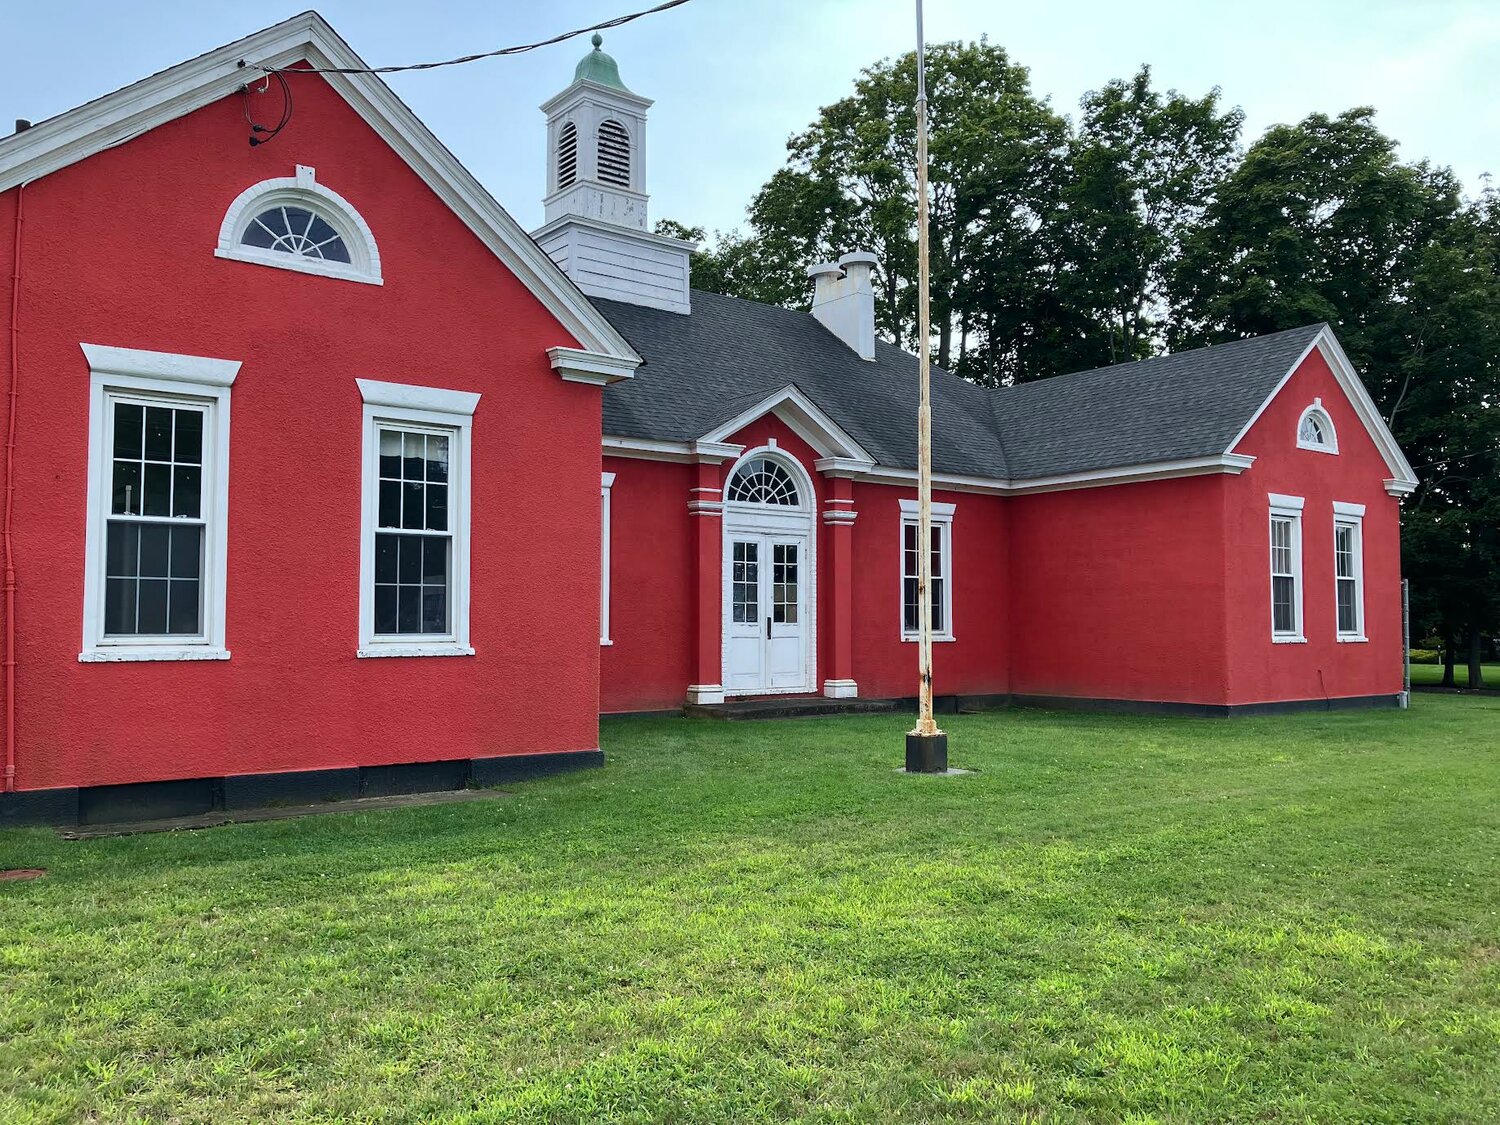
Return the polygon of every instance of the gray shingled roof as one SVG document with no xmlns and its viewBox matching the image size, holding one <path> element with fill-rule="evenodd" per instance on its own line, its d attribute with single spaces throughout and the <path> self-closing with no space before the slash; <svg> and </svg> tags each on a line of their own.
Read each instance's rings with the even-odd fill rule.
<svg viewBox="0 0 1500 1125">
<path fill-rule="evenodd" d="M 1323 326 L 1316 325 L 1251 339 L 994 390 L 979 387 L 940 369 L 933 370 L 934 469 L 938 472 L 1020 480 L 1085 470 L 1221 454 Z M 794 385 L 885 467 L 912 468 L 915 464 L 916 357 L 879 341 L 874 362 L 864 361 L 807 313 L 694 290 L 690 316 L 602 299 L 594 303 L 646 360 L 633 380 L 609 387 L 604 396 L 604 433 L 613 436 L 679 441 L 697 439 L 788 384 Z"/>
</svg>

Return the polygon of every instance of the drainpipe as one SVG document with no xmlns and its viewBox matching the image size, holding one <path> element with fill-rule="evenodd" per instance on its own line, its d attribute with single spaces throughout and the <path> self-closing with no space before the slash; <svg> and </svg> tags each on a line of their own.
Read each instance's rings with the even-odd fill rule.
<svg viewBox="0 0 1500 1125">
<path fill-rule="evenodd" d="M 5 499 L 3 523 L 4 586 L 5 608 L 4 666 L 5 682 L 5 763 L 3 788 L 6 793 L 16 789 L 15 656 L 15 596 L 16 586 L 13 545 L 14 457 L 18 385 L 19 341 L 19 300 L 21 285 L 22 237 L 25 183 L 17 186 L 14 230 L 10 346 L 7 431 L 5 453 Z"/>
</svg>

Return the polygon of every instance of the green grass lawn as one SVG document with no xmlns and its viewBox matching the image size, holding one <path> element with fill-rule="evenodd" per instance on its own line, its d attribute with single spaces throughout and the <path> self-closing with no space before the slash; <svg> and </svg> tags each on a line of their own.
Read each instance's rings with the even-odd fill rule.
<svg viewBox="0 0 1500 1125">
<path fill-rule="evenodd" d="M 1412 685 L 1435 685 L 1440 684 L 1443 672 L 1442 664 L 1415 664 L 1411 666 Z M 1500 664 L 1487 664 L 1482 665 L 1485 688 L 1493 690 L 1500 690 Z M 1465 687 L 1468 683 L 1467 663 L 1459 662 L 1455 668 L 1455 681 L 1458 687 Z"/>
<path fill-rule="evenodd" d="M 738 724 L 630 719 L 605 725 L 606 769 L 518 786 L 508 800 L 75 843 L 38 831 L 0 833 L 0 866 L 47 866 L 48 879 L 0 885 L 0 1121 L 771 1122 L 1497 1122 L 1500 1107 L 1500 698 L 1419 696 L 1412 710 L 1217 721 L 1010 712 L 948 719 L 955 763 L 978 771 L 958 779 L 899 775 L 903 722 L 889 715 Z"/>
</svg>

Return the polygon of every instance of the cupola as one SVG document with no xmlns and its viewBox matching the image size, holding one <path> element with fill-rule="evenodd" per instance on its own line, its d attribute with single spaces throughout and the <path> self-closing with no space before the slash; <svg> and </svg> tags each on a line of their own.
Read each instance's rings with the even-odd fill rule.
<svg viewBox="0 0 1500 1125">
<path fill-rule="evenodd" d="M 646 112 L 653 103 L 624 86 L 616 60 L 602 50 L 602 36 L 595 32 L 591 51 L 578 62 L 571 85 L 540 106 L 547 117 L 547 193 L 544 198 L 546 222 L 532 236 L 586 294 L 681 312 L 689 312 L 688 263 L 694 243 L 650 233 L 645 173 Z"/>
</svg>

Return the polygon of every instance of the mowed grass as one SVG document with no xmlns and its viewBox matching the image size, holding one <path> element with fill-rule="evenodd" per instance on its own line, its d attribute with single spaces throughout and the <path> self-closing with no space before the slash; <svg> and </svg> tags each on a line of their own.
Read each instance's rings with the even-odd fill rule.
<svg viewBox="0 0 1500 1125">
<path fill-rule="evenodd" d="M 861 1122 L 1494 1122 L 1500 1114 L 1500 698 L 1419 696 L 1412 710 L 1217 721 L 1009 712 L 947 719 L 955 763 L 977 771 L 962 778 L 899 775 L 903 719 L 885 715 L 758 723 L 626 719 L 605 724 L 606 769 L 517 786 L 511 799 L 72 844 L 41 831 L 0 834 L 0 867 L 47 866 L 46 880 L 0 884 L 0 1121 Z"/>
<path fill-rule="evenodd" d="M 1442 664 L 1420 664 L 1412 663 L 1411 668 L 1411 676 L 1413 685 L 1437 685 L 1441 683 L 1443 672 Z M 1482 665 L 1483 685 L 1486 689 L 1500 690 L 1500 664 L 1487 663 Z M 1468 669 L 1466 663 L 1460 662 L 1455 667 L 1455 682 L 1458 687 L 1468 687 Z"/>
</svg>

